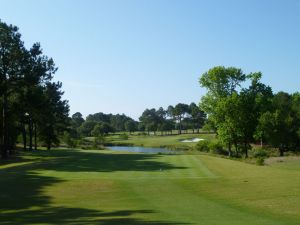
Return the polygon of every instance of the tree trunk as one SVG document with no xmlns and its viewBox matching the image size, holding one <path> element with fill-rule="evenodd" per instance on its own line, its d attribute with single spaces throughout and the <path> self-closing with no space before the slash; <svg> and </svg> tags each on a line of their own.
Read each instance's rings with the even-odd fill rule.
<svg viewBox="0 0 300 225">
<path fill-rule="evenodd" d="M 245 158 L 248 158 L 248 149 L 247 144 L 245 141 L 244 146 Z"/>
<path fill-rule="evenodd" d="M 23 150 L 25 150 L 26 152 L 27 147 L 26 132 L 26 128 L 24 123 L 23 125 L 22 131 L 23 145 Z"/>
<path fill-rule="evenodd" d="M 182 130 L 181 117 L 179 119 L 179 134 L 181 134 Z"/>
<path fill-rule="evenodd" d="M 34 149 L 37 150 L 37 126 L 35 122 L 34 125 Z"/>
<path fill-rule="evenodd" d="M 231 147 L 231 143 L 229 143 L 228 146 L 228 156 L 231 157 L 232 155 Z"/>
<path fill-rule="evenodd" d="M 280 157 L 284 156 L 284 148 L 283 147 L 279 147 L 280 156 L 282 156 Z"/>
<path fill-rule="evenodd" d="M 32 151 L 33 149 L 33 126 L 32 119 L 30 116 L 29 121 L 29 127 L 28 125 L 29 129 L 29 150 Z"/>
<path fill-rule="evenodd" d="M 237 142 L 234 142 L 235 149 L 236 153 L 236 157 L 238 157 L 239 156 L 238 151 L 238 147 Z"/>
<path fill-rule="evenodd" d="M 5 84 L 3 96 L 3 102 L 2 119 L 2 143 L 1 154 L 2 158 L 7 158 L 8 154 L 8 137 L 7 122 L 7 113 L 8 103 L 7 96 L 6 81 L 6 77 L 5 80 Z"/>
</svg>

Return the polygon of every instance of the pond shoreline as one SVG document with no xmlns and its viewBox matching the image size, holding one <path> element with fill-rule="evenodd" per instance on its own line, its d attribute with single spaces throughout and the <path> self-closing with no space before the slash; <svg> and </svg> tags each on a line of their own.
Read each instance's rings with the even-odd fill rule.
<svg viewBox="0 0 300 225">
<path fill-rule="evenodd" d="M 121 145 L 123 146 L 109 146 L 105 147 L 109 150 L 116 151 L 124 151 L 138 153 L 156 154 L 176 154 L 184 152 L 179 150 L 174 150 L 166 148 L 151 147 L 135 146 L 127 146 Z"/>
</svg>

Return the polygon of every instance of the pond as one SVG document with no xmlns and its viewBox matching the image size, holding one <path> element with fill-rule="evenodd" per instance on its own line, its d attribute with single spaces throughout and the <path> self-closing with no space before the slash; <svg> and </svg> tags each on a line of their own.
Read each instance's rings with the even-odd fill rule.
<svg viewBox="0 0 300 225">
<path fill-rule="evenodd" d="M 147 147 L 129 146 L 107 146 L 108 149 L 116 151 L 125 151 L 129 152 L 146 153 L 158 153 L 175 154 L 180 152 L 178 151 L 172 150 L 164 148 L 155 148 Z"/>
</svg>

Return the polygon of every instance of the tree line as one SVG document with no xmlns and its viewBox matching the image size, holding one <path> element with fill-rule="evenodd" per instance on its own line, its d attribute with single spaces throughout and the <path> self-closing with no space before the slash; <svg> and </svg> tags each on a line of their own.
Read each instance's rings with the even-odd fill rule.
<svg viewBox="0 0 300 225">
<path fill-rule="evenodd" d="M 34 43 L 30 49 L 26 48 L 17 27 L 12 25 L 8 25 L 0 20 L 0 106 L 1 110 L 0 125 L 0 148 L 1 156 L 5 158 L 14 151 L 18 137 L 22 136 L 23 148 L 31 150 L 37 147 L 37 143 L 42 142 L 49 150 L 52 144 L 58 144 L 59 140 L 59 136 L 65 129 L 67 125 L 69 108 L 67 101 L 62 99 L 63 92 L 61 91 L 62 83 L 52 81 L 54 75 L 57 69 L 52 58 L 47 57 L 43 52 L 39 43 Z"/>
<path fill-rule="evenodd" d="M 157 110 L 153 108 L 144 110 L 142 114 L 139 119 L 140 120 L 139 127 L 140 131 L 154 132 L 154 135 L 158 130 L 163 134 L 164 132 L 172 134 L 173 130 L 177 129 L 179 135 L 184 130 L 192 129 L 194 134 L 195 132 L 199 133 L 199 129 L 203 126 L 206 120 L 206 114 L 194 103 L 189 104 L 179 103 L 174 106 L 171 105 L 164 109 L 161 107 Z"/>
<path fill-rule="evenodd" d="M 88 115 L 85 120 L 80 112 L 77 112 L 71 116 L 70 120 L 71 120 L 69 132 L 72 138 L 88 137 L 95 136 L 105 135 L 109 133 L 129 131 L 129 132 L 136 131 L 138 126 L 138 122 L 134 121 L 133 119 L 129 117 L 124 114 L 119 114 L 115 115 L 111 114 L 106 114 L 101 112 Z"/>
<path fill-rule="evenodd" d="M 252 143 L 258 143 L 262 146 L 270 146 L 278 149 L 282 157 L 285 151 L 299 151 L 300 147 L 300 92 L 290 94 L 285 92 L 273 93 L 271 88 L 261 82 L 262 75 L 260 72 L 245 74 L 241 69 L 232 67 L 227 68 L 220 66 L 211 69 L 203 74 L 200 79 L 200 85 L 207 89 L 207 94 L 201 98 L 200 107 L 208 114 L 208 120 L 207 125 L 216 131 L 218 139 L 227 147 L 229 156 L 238 155 L 241 151 L 246 158 Z"/>
<path fill-rule="evenodd" d="M 182 130 L 192 129 L 195 132 L 199 133 L 199 129 L 203 126 L 206 120 L 206 115 L 195 103 L 187 104 L 180 103 L 174 106 L 169 106 L 166 110 L 161 107 L 157 110 L 153 108 L 144 110 L 138 122 L 124 114 L 106 114 L 101 112 L 88 115 L 85 120 L 81 113 L 77 112 L 70 117 L 71 125 L 68 132 L 72 138 L 88 137 L 106 135 L 109 133 L 122 132 L 126 131 L 130 133 L 137 131 L 150 133 L 151 131 L 155 135 L 158 130 L 162 134 L 172 134 L 173 130 L 178 130 L 178 134 L 182 134 Z"/>
</svg>

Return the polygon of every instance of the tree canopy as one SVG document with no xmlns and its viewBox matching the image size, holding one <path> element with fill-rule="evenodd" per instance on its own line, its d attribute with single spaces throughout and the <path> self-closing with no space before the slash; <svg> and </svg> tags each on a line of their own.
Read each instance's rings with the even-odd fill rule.
<svg viewBox="0 0 300 225">
<path fill-rule="evenodd" d="M 18 135 L 22 133 L 24 148 L 27 149 L 27 132 L 29 135 L 29 149 L 33 149 L 33 139 L 36 148 L 38 138 L 46 144 L 49 149 L 51 145 L 59 142 L 58 136 L 64 129 L 68 119 L 69 106 L 67 101 L 62 99 L 63 92 L 61 90 L 62 84 L 59 82 L 52 82 L 53 76 L 57 70 L 53 60 L 44 55 L 40 43 L 35 43 L 29 50 L 25 47 L 17 27 L 0 21 L 0 93 L 1 97 L 0 104 L 2 114 L 0 122 L 1 124 L 1 156 L 5 158 L 15 147 Z"/>
</svg>

